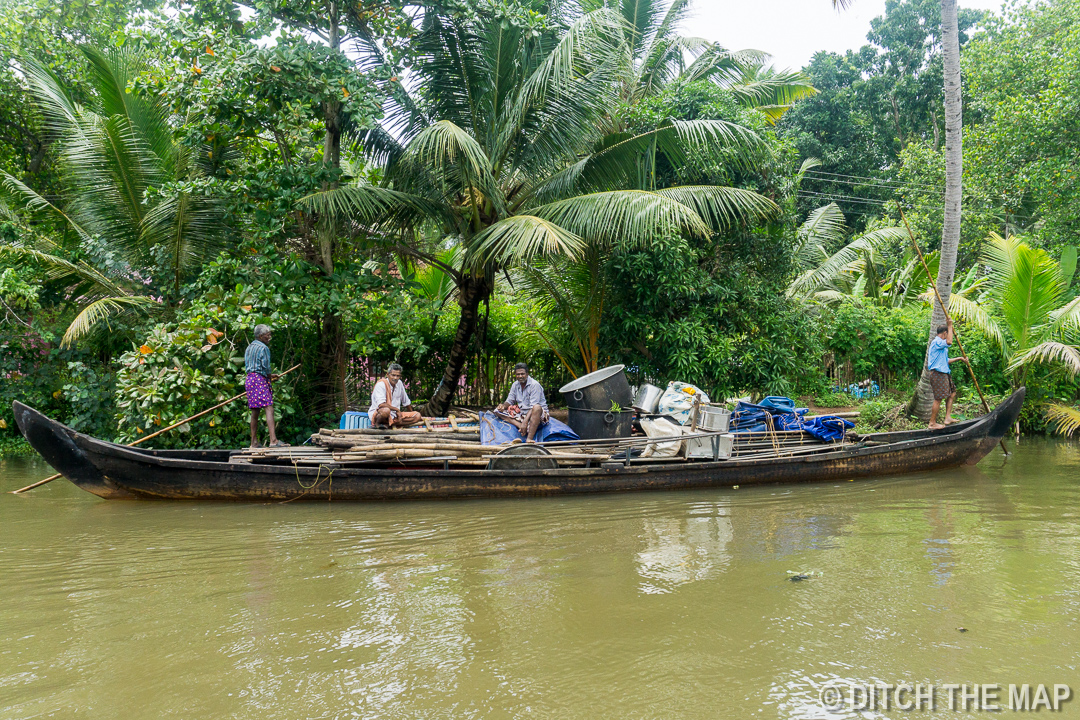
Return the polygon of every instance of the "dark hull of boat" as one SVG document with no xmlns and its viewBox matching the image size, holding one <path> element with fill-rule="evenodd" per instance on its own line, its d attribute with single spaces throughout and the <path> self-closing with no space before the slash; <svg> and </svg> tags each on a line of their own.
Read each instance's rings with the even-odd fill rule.
<svg viewBox="0 0 1080 720">
<path fill-rule="evenodd" d="M 940 430 L 886 433 L 864 436 L 862 442 L 803 456 L 630 465 L 611 468 L 567 468 L 548 470 L 427 469 L 415 467 L 381 468 L 340 467 L 336 469 L 228 463 L 229 451 L 153 451 L 116 445 L 81 434 L 16 401 L 14 415 L 25 438 L 50 464 L 79 487 L 103 498 L 153 498 L 259 501 L 311 500 L 334 501 L 370 501 L 407 499 L 499 497 L 716 487 L 757 484 L 834 481 L 941 469 L 976 463 L 986 456 L 1015 423 L 1024 399 L 1023 387 L 985 416 Z"/>
</svg>

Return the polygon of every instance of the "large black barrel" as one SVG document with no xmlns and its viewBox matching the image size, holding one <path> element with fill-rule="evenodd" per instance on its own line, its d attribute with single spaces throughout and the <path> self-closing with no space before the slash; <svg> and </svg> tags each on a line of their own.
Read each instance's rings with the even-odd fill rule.
<svg viewBox="0 0 1080 720">
<path fill-rule="evenodd" d="M 623 410 L 619 412 L 581 408 L 568 408 L 568 424 L 580 438 L 586 440 L 629 437 L 632 432 L 633 410 Z"/>
<path fill-rule="evenodd" d="M 560 390 L 569 408 L 578 408 L 607 411 L 611 410 L 613 401 L 622 409 L 629 409 L 633 402 L 633 397 L 629 384 L 623 371 L 625 365 L 616 365 L 604 368 L 583 376 L 563 386 Z"/>
</svg>

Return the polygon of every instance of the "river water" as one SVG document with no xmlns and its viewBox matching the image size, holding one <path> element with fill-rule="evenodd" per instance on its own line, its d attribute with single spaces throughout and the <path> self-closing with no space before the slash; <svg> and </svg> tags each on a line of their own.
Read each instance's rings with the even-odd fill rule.
<svg viewBox="0 0 1080 720">
<path fill-rule="evenodd" d="M 22 497 L 0 494 L 0 718 L 210 719 L 409 718 L 747 718 L 938 717 L 949 714 L 943 683 L 1067 684 L 1080 693 L 1080 524 L 1080 449 L 1076 444 L 1026 439 L 1006 463 L 998 450 L 974 469 L 834 484 L 516 500 L 301 505 L 102 501 L 61 480 Z M 825 685 L 836 682 L 936 684 L 936 711 L 853 710 L 849 703 L 826 709 L 818 696 Z M 0 489 L 10 490 L 51 473 L 42 462 L 11 460 L 0 463 Z M 1080 701 L 1070 701 L 1055 716 L 1080 718 Z"/>
</svg>

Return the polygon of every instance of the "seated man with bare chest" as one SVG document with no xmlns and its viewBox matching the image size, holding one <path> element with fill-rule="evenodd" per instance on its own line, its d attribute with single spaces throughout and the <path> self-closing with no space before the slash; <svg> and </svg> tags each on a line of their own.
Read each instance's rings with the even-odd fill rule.
<svg viewBox="0 0 1080 720">
<path fill-rule="evenodd" d="M 408 427 L 421 422 L 421 414 L 412 410 L 410 400 L 401 381 L 402 366 L 392 362 L 388 367 L 386 376 L 376 382 L 371 395 L 371 403 L 368 413 L 373 427 Z"/>
</svg>

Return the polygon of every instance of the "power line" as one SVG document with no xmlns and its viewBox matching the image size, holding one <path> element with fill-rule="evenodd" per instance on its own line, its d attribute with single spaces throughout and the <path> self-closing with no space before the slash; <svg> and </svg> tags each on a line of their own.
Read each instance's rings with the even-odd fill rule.
<svg viewBox="0 0 1080 720">
<path fill-rule="evenodd" d="M 851 182 L 847 184 L 872 185 L 905 188 L 920 188 L 932 190 L 936 192 L 943 192 L 943 187 L 939 186 L 920 183 L 910 182 L 891 181 L 879 178 L 832 173 L 811 169 L 805 172 L 816 176 L 828 176 L 828 178 L 845 178 L 851 180 L 871 181 L 870 182 Z M 816 179 L 828 181 L 825 177 L 815 178 Z M 833 182 L 843 182 L 838 180 L 830 180 Z"/>
<path fill-rule="evenodd" d="M 821 193 L 800 189 L 796 195 L 805 199 L 821 199 L 844 203 L 868 205 L 883 207 L 893 202 L 915 209 L 927 211 L 944 212 L 942 206 L 913 203 L 902 203 L 898 200 L 880 200 L 836 193 Z M 1031 221 L 1037 221 L 1036 217 L 1011 213 L 1000 213 L 1012 218 Z M 972 209 L 960 211 L 962 216 L 972 217 L 976 214 Z"/>
<path fill-rule="evenodd" d="M 932 189 L 939 193 L 942 192 L 941 188 L 936 188 L 932 186 L 915 184 L 909 185 L 905 185 L 899 184 L 894 186 L 886 181 L 882 181 L 879 183 L 858 183 L 830 178 L 820 177 L 813 177 L 809 178 L 818 182 L 857 186 L 878 187 L 884 189 L 904 189 L 910 187 Z M 991 211 L 1006 215 L 1014 218 L 1036 221 L 1038 218 L 1032 216 L 1011 212 L 990 209 Z M 866 176 L 850 176 L 831 173 L 826 173 L 838 177 L 864 178 Z M 975 202 L 979 199 L 969 196 L 966 198 L 968 202 Z M 874 198 L 858 198 L 861 199 L 874 200 Z M 856 196 L 846 196 L 853 198 Z"/>
</svg>

